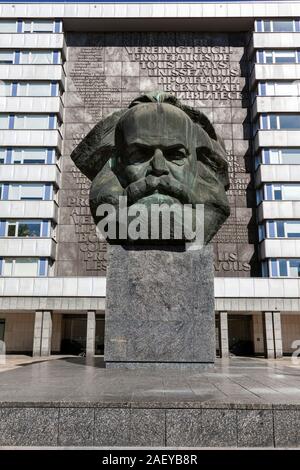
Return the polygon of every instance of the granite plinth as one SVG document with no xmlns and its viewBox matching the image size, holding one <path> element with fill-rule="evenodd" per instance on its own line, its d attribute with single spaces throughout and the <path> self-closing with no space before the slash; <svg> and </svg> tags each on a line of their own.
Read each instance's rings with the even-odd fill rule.
<svg viewBox="0 0 300 470">
<path fill-rule="evenodd" d="M 216 359 L 216 367 L 206 371 L 172 370 L 106 370 L 100 357 L 91 362 L 83 358 L 64 358 L 29 365 L 0 373 L 0 447 L 23 446 L 54 447 L 58 446 L 93 447 L 194 447 L 198 448 L 209 447 L 247 448 L 300 447 L 299 421 L 300 417 L 300 382 L 299 367 L 292 366 L 288 358 L 271 362 L 263 359 L 247 359 L 233 358 L 225 360 Z"/>
<path fill-rule="evenodd" d="M 137 367 L 175 367 L 179 368 L 202 367 L 213 365 L 215 357 L 214 294 L 213 259 L 211 246 L 205 246 L 200 250 L 187 251 L 180 247 L 124 247 L 120 245 L 111 245 L 108 251 L 108 264 L 105 332 L 105 357 L 106 367 L 132 368 Z"/>
</svg>

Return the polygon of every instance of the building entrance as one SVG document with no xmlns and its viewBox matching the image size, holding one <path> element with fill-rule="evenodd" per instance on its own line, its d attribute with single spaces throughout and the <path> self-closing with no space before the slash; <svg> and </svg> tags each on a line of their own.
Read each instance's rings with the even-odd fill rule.
<svg viewBox="0 0 300 470">
<path fill-rule="evenodd" d="M 233 354 L 239 356 L 250 356 L 254 355 L 253 329 L 252 322 L 252 315 L 228 315 L 228 329 L 229 351 Z"/>
<path fill-rule="evenodd" d="M 63 315 L 62 328 L 61 353 L 64 354 L 70 354 L 77 355 L 84 354 L 86 350 L 87 322 L 87 315 L 71 315 L 67 314 Z M 95 347 L 95 355 L 104 355 L 104 315 L 96 315 Z"/>
<path fill-rule="evenodd" d="M 4 341 L 5 327 L 5 319 L 0 319 L 0 341 Z"/>
</svg>

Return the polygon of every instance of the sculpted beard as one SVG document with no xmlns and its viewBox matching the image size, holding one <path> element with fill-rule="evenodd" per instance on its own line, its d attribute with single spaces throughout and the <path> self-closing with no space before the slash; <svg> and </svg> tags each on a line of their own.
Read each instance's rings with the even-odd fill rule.
<svg viewBox="0 0 300 470">
<path fill-rule="evenodd" d="M 143 198 L 154 193 L 160 193 L 175 198 L 179 202 L 186 204 L 196 204 L 196 198 L 193 191 L 180 182 L 168 175 L 163 175 L 158 177 L 153 175 L 149 175 L 144 178 L 129 184 L 125 190 L 125 194 L 128 199 L 128 205 L 131 205 Z"/>
</svg>

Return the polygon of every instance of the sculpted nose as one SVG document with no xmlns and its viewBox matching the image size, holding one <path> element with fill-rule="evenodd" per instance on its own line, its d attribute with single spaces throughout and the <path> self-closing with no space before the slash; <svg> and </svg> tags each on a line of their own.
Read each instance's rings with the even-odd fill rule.
<svg viewBox="0 0 300 470">
<path fill-rule="evenodd" d="M 160 149 L 156 149 L 152 159 L 151 161 L 152 173 L 158 176 L 164 175 L 165 174 L 169 174 L 169 172 L 166 161 L 164 157 L 163 153 Z"/>
</svg>

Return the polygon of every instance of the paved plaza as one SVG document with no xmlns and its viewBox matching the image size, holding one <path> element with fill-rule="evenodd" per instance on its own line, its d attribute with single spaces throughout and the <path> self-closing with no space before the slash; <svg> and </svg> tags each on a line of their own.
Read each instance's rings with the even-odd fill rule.
<svg viewBox="0 0 300 470">
<path fill-rule="evenodd" d="M 52 356 L 52 360 L 28 363 L 29 359 L 23 361 L 23 366 L 19 363 L 16 369 L 3 371 L 0 375 L 0 402 L 22 402 L 94 402 L 113 403 L 137 402 L 150 405 L 156 402 L 163 404 L 182 402 L 187 406 L 189 402 L 202 404 L 231 403 L 262 404 L 300 404 L 300 366 L 293 365 L 290 358 L 272 361 L 263 359 L 243 358 L 218 359 L 215 368 L 200 372 L 196 370 L 151 370 L 147 369 L 125 370 L 109 370 L 104 368 L 103 358 L 97 357 L 92 360 L 78 357 L 58 357 Z"/>
</svg>

